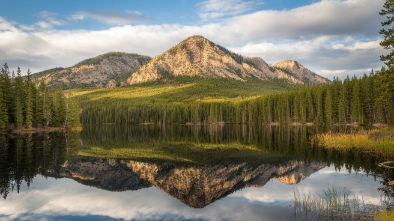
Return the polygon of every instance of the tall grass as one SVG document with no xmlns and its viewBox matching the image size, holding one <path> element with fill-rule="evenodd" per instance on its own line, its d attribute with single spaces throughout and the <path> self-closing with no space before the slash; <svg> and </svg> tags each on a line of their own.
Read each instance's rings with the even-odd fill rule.
<svg viewBox="0 0 394 221">
<path fill-rule="evenodd" d="M 348 189 L 329 188 L 320 195 L 304 194 L 295 189 L 294 194 L 294 200 L 292 204 L 295 219 L 298 220 L 304 219 L 309 217 L 312 220 L 319 220 L 324 221 L 333 220 L 373 220 L 380 215 L 386 216 L 385 213 L 380 214 L 384 208 L 378 205 L 366 204 L 363 197 L 353 193 Z"/>
<path fill-rule="evenodd" d="M 328 149 L 334 149 L 346 151 L 351 150 L 357 150 L 367 152 L 382 154 L 387 154 L 394 155 L 394 128 L 381 128 L 369 130 L 361 130 L 357 132 L 351 134 L 335 133 L 327 133 L 318 135 L 314 141 L 318 145 Z"/>
</svg>

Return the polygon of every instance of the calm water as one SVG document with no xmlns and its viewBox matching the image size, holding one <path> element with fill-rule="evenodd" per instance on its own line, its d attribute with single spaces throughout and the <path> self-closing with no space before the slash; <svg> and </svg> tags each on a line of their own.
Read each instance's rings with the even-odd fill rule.
<svg viewBox="0 0 394 221">
<path fill-rule="evenodd" d="M 84 127 L 82 132 L 63 132 L 17 136 L 0 135 L 0 190 L 3 197 L 0 201 L 0 220 L 313 220 L 313 218 L 295 217 L 291 205 L 294 199 L 294 190 L 306 194 L 322 194 L 330 188 L 351 190 L 353 194 L 362 196 L 364 203 L 381 205 L 393 199 L 393 188 L 386 183 L 394 178 L 393 172 L 375 166 L 384 159 L 360 153 L 340 153 L 333 151 L 328 152 L 312 146 L 310 140 L 315 134 L 325 130 L 311 127 L 268 127 L 202 126 L 176 126 L 134 125 L 126 127 L 112 125 Z"/>
</svg>

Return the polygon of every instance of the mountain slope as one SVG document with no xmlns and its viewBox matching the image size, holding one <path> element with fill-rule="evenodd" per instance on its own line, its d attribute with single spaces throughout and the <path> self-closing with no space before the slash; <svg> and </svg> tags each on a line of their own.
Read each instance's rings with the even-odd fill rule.
<svg viewBox="0 0 394 221">
<path fill-rule="evenodd" d="M 121 84 L 125 81 L 129 74 L 137 69 L 150 60 L 150 57 L 136 54 L 132 54 L 116 52 L 111 52 L 99 56 L 82 61 L 72 67 L 66 68 L 58 68 L 52 69 L 35 74 L 32 75 L 32 80 L 36 82 L 40 82 L 42 78 L 48 86 L 53 87 L 60 85 L 64 88 L 71 88 L 87 86 L 108 87 L 112 87 Z"/>
<path fill-rule="evenodd" d="M 273 67 L 290 75 L 306 84 L 314 85 L 315 84 L 321 84 L 329 82 L 329 80 L 325 78 L 320 76 L 309 70 L 296 61 L 290 60 L 284 60 L 273 65 Z"/>
<path fill-rule="evenodd" d="M 131 75 L 127 81 L 130 84 L 136 84 L 151 81 L 162 80 L 166 81 L 176 76 L 200 76 L 206 78 L 224 78 L 245 81 L 252 78 L 261 80 L 274 79 L 276 78 L 285 79 L 291 83 L 302 83 L 318 82 L 310 80 L 310 73 L 292 73 L 269 65 L 262 59 L 258 57 L 245 57 L 234 53 L 216 44 L 201 36 L 192 36 L 181 42 L 167 51 L 153 59 Z"/>
</svg>

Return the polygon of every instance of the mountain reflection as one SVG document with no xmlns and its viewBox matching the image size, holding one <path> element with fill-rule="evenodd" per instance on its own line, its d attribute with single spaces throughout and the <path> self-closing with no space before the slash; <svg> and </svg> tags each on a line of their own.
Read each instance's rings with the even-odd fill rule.
<svg viewBox="0 0 394 221">
<path fill-rule="evenodd" d="M 271 179 L 290 185 L 298 183 L 331 163 L 338 169 L 344 168 L 357 171 L 363 170 L 368 174 L 384 178 L 380 190 L 388 200 L 392 200 L 393 187 L 387 184 L 393 177 L 393 172 L 376 166 L 380 160 L 373 156 L 367 158 L 361 153 L 351 153 L 345 154 L 313 147 L 308 139 L 318 132 L 316 128 L 310 127 L 256 127 L 208 126 L 181 126 L 133 125 L 126 127 L 110 126 L 91 126 L 83 129 L 82 133 L 72 132 L 58 132 L 12 136 L 0 134 L 0 193 L 5 199 L 11 191 L 19 192 L 21 184 L 25 182 L 29 186 L 35 176 L 40 174 L 45 177 L 70 178 L 82 184 L 110 191 L 138 190 L 153 186 L 162 190 L 192 208 L 201 208 L 234 192 L 249 187 L 262 187 Z"/>
<path fill-rule="evenodd" d="M 225 165 L 204 166 L 198 167 L 177 166 L 171 163 L 150 163 L 131 160 L 85 158 L 67 161 L 61 172 L 62 176 L 71 178 L 85 185 L 93 186 L 113 191 L 136 190 L 147 187 L 154 186 L 166 192 L 191 207 L 197 208 L 201 208 L 240 189 L 248 187 L 263 187 L 271 178 L 275 178 L 279 181 L 288 184 L 294 184 L 299 182 L 307 177 L 311 174 L 325 167 L 324 163 L 311 163 L 307 164 L 297 161 L 290 161 L 284 162 L 279 165 L 262 164 L 253 167 L 245 163 Z"/>
</svg>

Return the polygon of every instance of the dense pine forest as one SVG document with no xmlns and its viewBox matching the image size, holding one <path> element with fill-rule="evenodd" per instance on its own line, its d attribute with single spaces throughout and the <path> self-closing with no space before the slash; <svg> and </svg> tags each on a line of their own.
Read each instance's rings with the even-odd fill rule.
<svg viewBox="0 0 394 221">
<path fill-rule="evenodd" d="M 211 95 L 210 99 L 200 99 L 197 94 L 193 99 L 174 100 L 170 97 L 173 91 L 167 92 L 168 100 L 159 100 L 157 95 L 146 93 L 133 98 L 120 97 L 116 99 L 107 97 L 113 92 L 108 90 L 99 92 L 98 91 L 84 92 L 79 96 L 82 103 L 83 110 L 80 121 L 84 124 L 103 124 L 107 123 L 122 124 L 154 123 L 163 124 L 204 124 L 215 123 L 248 124 L 297 123 L 332 124 L 372 124 L 377 123 L 394 124 L 394 90 L 386 90 L 386 83 L 383 79 L 384 74 L 377 74 L 371 73 L 360 78 L 348 77 L 342 81 L 337 78 L 328 84 L 302 87 L 298 89 L 292 88 L 286 92 L 276 93 L 266 93 L 260 96 L 239 97 L 231 99 L 224 97 L 216 98 Z M 217 94 L 230 84 L 220 85 L 211 79 L 212 84 L 216 86 Z M 134 88 L 124 88 L 122 94 L 133 93 Z M 182 91 L 181 84 L 178 89 Z"/>
<path fill-rule="evenodd" d="M 1 69 L 0 78 L 0 130 L 9 129 L 27 129 L 50 126 L 51 127 L 71 127 L 76 126 L 79 124 L 77 104 L 73 103 L 72 99 L 67 99 L 61 89 L 53 90 L 47 87 L 43 81 L 39 83 L 38 87 L 30 80 L 30 71 L 27 72 L 27 76 L 25 79 L 20 75 L 22 74 L 20 68 L 17 69 L 16 76 L 14 71 L 10 71 L 6 63 Z"/>
</svg>

